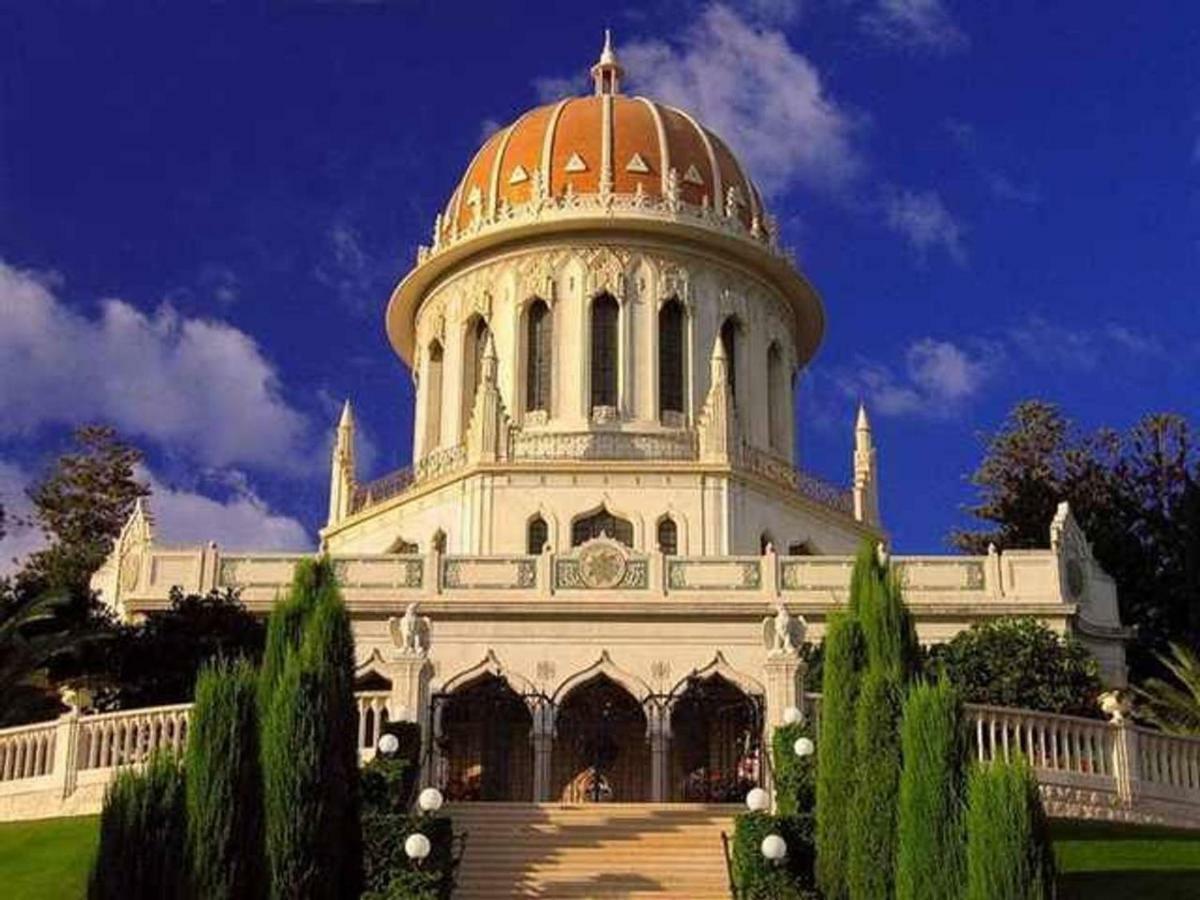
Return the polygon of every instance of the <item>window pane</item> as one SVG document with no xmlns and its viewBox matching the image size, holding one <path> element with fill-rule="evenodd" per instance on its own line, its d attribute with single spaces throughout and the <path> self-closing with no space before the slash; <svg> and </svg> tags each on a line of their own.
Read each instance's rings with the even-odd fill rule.
<svg viewBox="0 0 1200 900">
<path fill-rule="evenodd" d="M 659 316 L 659 391 L 661 412 L 684 412 L 683 395 L 683 311 L 679 301 L 671 300 L 661 310 Z"/>
<path fill-rule="evenodd" d="M 550 398 L 551 356 L 552 351 L 550 310 L 546 303 L 540 300 L 534 302 L 529 311 L 528 318 L 527 345 L 527 379 L 526 406 L 528 410 L 548 410 Z"/>
<path fill-rule="evenodd" d="M 677 525 L 670 519 L 665 519 L 660 522 L 658 529 L 658 544 L 661 552 L 667 555 L 675 555 L 677 552 Z"/>
<path fill-rule="evenodd" d="M 610 295 L 604 294 L 593 300 L 591 318 L 592 333 L 591 338 L 592 365 L 591 378 L 591 405 L 615 407 L 617 403 L 618 369 L 618 305 Z"/>
<path fill-rule="evenodd" d="M 530 555 L 540 555 L 543 551 L 548 539 L 548 526 L 544 519 L 537 517 L 530 522 L 528 530 L 527 553 Z"/>
</svg>

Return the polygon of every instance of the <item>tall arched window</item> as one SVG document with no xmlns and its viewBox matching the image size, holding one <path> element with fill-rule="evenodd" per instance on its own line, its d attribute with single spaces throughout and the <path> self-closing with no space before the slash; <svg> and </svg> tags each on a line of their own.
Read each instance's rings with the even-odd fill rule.
<svg viewBox="0 0 1200 900">
<path fill-rule="evenodd" d="M 684 313 L 682 305 L 677 299 L 671 299 L 659 310 L 658 325 L 658 368 L 660 413 L 684 413 Z"/>
<path fill-rule="evenodd" d="M 657 531 L 657 540 L 659 551 L 666 555 L 676 555 L 678 551 L 678 536 L 676 523 L 668 516 L 659 521 Z"/>
<path fill-rule="evenodd" d="M 599 537 L 603 534 L 627 546 L 632 547 L 633 541 L 633 528 L 631 522 L 612 514 L 606 508 L 589 516 L 575 520 L 572 524 L 571 538 L 573 546 L 577 546 L 589 540 Z"/>
<path fill-rule="evenodd" d="M 550 407 L 552 344 L 552 324 L 550 307 L 539 298 L 530 305 L 527 315 L 526 350 L 526 411 L 548 411 Z"/>
<path fill-rule="evenodd" d="M 483 376 L 483 355 L 486 349 L 489 332 L 488 326 L 482 317 L 475 316 L 468 325 L 463 356 L 463 405 L 462 426 L 464 434 L 470 421 L 476 393 Z"/>
<path fill-rule="evenodd" d="M 545 519 L 539 515 L 529 521 L 527 532 L 527 555 L 541 555 L 548 540 L 548 527 Z"/>
<path fill-rule="evenodd" d="M 611 295 L 604 293 L 593 299 L 591 311 L 591 407 L 616 407 L 618 402 L 619 326 L 619 306 Z"/>
<path fill-rule="evenodd" d="M 442 443 L 443 365 L 443 348 L 439 341 L 435 340 L 430 343 L 428 350 L 424 391 L 425 395 L 425 429 L 423 449 L 427 454 L 438 448 Z"/>
<path fill-rule="evenodd" d="M 782 455 L 786 450 L 787 443 L 786 436 L 786 408 L 784 404 L 785 385 L 784 380 L 784 369 L 781 352 L 777 343 L 773 341 L 768 350 L 767 359 L 767 391 L 768 437 L 770 449 Z"/>
<path fill-rule="evenodd" d="M 736 403 L 737 395 L 737 356 L 739 332 L 738 324 L 734 318 L 730 317 L 723 322 L 720 332 L 720 338 L 727 361 L 729 381 L 731 392 Z"/>
<path fill-rule="evenodd" d="M 768 546 L 772 546 L 774 542 L 769 532 L 764 531 L 760 535 L 760 554 L 766 554 Z"/>
</svg>

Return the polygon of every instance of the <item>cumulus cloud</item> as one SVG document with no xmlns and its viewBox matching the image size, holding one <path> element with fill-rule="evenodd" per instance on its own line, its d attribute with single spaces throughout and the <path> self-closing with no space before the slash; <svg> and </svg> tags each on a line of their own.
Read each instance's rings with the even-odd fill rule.
<svg viewBox="0 0 1200 900">
<path fill-rule="evenodd" d="M 1004 353 L 998 346 L 981 342 L 971 348 L 927 337 L 913 342 L 906 350 L 903 370 L 899 372 L 884 364 L 861 361 L 857 367 L 840 371 L 833 376 L 842 392 L 851 398 L 865 400 L 872 410 L 886 416 L 918 416 L 930 418 L 945 418 L 954 415 L 970 400 L 977 395 L 998 368 Z"/>
<path fill-rule="evenodd" d="M 885 44 L 898 47 L 947 53 L 967 48 L 969 41 L 967 35 L 955 22 L 942 0 L 876 0 L 862 14 L 859 21 L 866 32 Z"/>
<path fill-rule="evenodd" d="M 965 262 L 965 253 L 962 242 L 963 228 L 947 208 L 936 191 L 915 191 L 906 189 L 887 191 L 884 199 L 886 223 L 889 228 L 904 237 L 923 260 L 932 249 L 944 249 L 956 262 Z"/>
<path fill-rule="evenodd" d="M 244 474 L 234 471 L 210 480 L 217 496 L 166 485 L 147 469 L 140 467 L 135 476 L 152 490 L 149 502 L 155 521 L 156 539 L 169 544 L 195 544 L 215 541 L 223 547 L 259 551 L 296 551 L 313 549 L 314 544 L 305 527 L 297 520 L 272 509 L 258 495 Z M 0 576 L 11 574 L 19 569 L 24 558 L 45 545 L 47 539 L 38 527 L 20 523 L 33 512 L 24 490 L 31 481 L 31 474 L 14 463 L 0 459 L 0 500 L 7 513 L 7 533 L 0 541 Z"/>
<path fill-rule="evenodd" d="M 160 441 L 209 465 L 247 464 L 297 471 L 311 469 L 310 428 L 307 418 L 283 399 L 278 373 L 249 335 L 221 321 L 181 316 L 169 303 L 148 314 L 119 299 L 103 300 L 94 318 L 69 307 L 55 295 L 55 281 L 0 263 L 0 438 L 24 435 L 44 425 L 74 425 L 81 421 L 104 420 L 129 435 Z"/>
<path fill-rule="evenodd" d="M 1082 328 L 1064 326 L 1034 314 L 1008 329 L 1007 336 L 1017 350 L 1032 362 L 1050 364 L 1058 368 L 1090 371 L 1111 359 L 1115 350 L 1133 356 L 1153 356 L 1163 359 L 1170 359 L 1171 355 L 1160 338 L 1119 323 L 1109 323 L 1102 326 Z"/>
<path fill-rule="evenodd" d="M 726 5 L 711 5 L 675 41 L 641 40 L 617 48 L 631 84 L 637 91 L 690 111 L 732 145 L 764 192 L 777 193 L 797 184 L 821 190 L 845 188 L 861 171 L 864 164 L 856 144 L 858 120 L 830 96 L 815 65 L 790 46 L 782 31 L 753 25 Z"/>
</svg>

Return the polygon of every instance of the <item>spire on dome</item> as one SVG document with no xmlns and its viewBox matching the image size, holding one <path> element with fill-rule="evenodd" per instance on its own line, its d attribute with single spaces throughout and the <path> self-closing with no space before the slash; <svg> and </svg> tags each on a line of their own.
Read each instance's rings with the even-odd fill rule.
<svg viewBox="0 0 1200 900">
<path fill-rule="evenodd" d="M 610 29 L 605 29 L 605 42 L 599 60 L 591 69 L 597 95 L 612 94 L 619 94 L 619 85 L 620 79 L 624 72 L 618 61 L 612 46 Z"/>
</svg>

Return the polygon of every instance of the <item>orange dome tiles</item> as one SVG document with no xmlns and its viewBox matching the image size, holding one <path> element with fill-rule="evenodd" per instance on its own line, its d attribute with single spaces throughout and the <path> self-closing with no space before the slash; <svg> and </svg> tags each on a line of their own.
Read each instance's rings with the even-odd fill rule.
<svg viewBox="0 0 1200 900">
<path fill-rule="evenodd" d="M 639 185 L 647 195 L 661 195 L 662 179 L 662 165 L 658 130 L 651 110 L 646 102 L 618 95 L 613 97 L 613 144 L 612 165 L 614 190 L 619 193 L 635 193 Z"/>
<path fill-rule="evenodd" d="M 598 194 L 603 151 L 602 142 L 603 123 L 602 116 L 602 97 L 595 96 L 570 100 L 561 111 L 553 132 L 549 176 L 549 190 L 552 195 L 563 194 L 569 184 L 576 194 Z"/>
<path fill-rule="evenodd" d="M 544 176 L 547 193 L 559 197 L 569 188 L 578 195 L 600 194 L 606 165 L 614 193 L 628 195 L 640 190 L 649 197 L 662 197 L 669 170 L 674 168 L 681 201 L 696 207 L 707 204 L 719 215 L 724 213 L 727 188 L 734 186 L 739 205 L 738 218 L 749 229 L 755 216 L 762 220 L 762 198 L 727 145 L 683 111 L 642 98 L 613 93 L 568 99 L 529 110 L 511 125 L 490 136 L 475 155 L 447 204 L 442 233 L 469 229 L 476 207 L 485 220 L 492 218 L 502 205 L 519 206 L 531 201 L 536 178 Z"/>
</svg>

